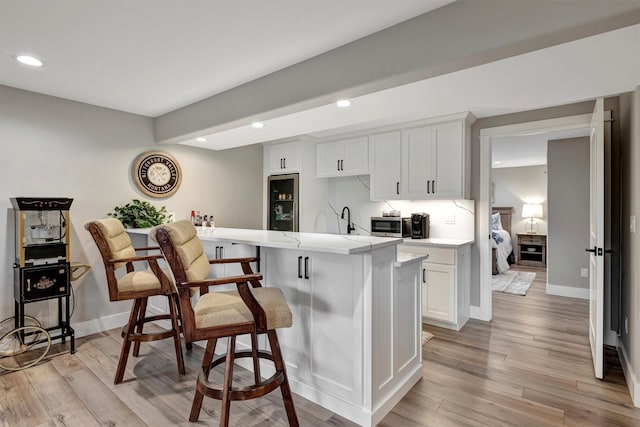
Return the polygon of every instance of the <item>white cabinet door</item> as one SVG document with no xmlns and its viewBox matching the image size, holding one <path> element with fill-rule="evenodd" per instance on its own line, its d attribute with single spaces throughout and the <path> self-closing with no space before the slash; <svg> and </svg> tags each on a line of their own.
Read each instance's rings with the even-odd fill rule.
<svg viewBox="0 0 640 427">
<path fill-rule="evenodd" d="M 308 322 L 311 347 L 305 347 L 310 355 L 310 376 L 313 383 L 335 395 L 358 405 L 362 403 L 362 315 L 363 259 L 359 254 L 346 256 L 313 252 L 304 254 L 303 267 L 305 286 L 310 297 L 309 304 L 310 309 Z"/>
<path fill-rule="evenodd" d="M 371 200 L 401 199 L 400 193 L 404 191 L 401 187 L 402 154 L 401 139 L 401 132 L 399 131 L 377 134 L 371 136 L 371 187 Z"/>
<path fill-rule="evenodd" d="M 369 170 L 368 141 L 368 137 L 364 136 L 343 140 L 321 143 L 317 144 L 317 177 L 331 177 L 368 174 Z"/>
<path fill-rule="evenodd" d="M 435 189 L 435 196 L 433 187 L 431 190 L 430 198 L 464 198 L 464 193 L 463 184 L 464 180 L 464 176 L 463 166 L 464 162 L 463 137 L 463 123 L 459 121 L 447 123 L 433 126 L 433 143 L 434 147 L 433 156 L 435 167 L 433 171 L 432 178 Z"/>
<path fill-rule="evenodd" d="M 344 141 L 344 153 L 343 160 L 341 163 L 341 171 L 343 175 L 362 175 L 369 174 L 369 162 L 368 141 L 368 137 L 364 136 L 362 137 L 352 138 Z"/>
<path fill-rule="evenodd" d="M 433 128 L 429 126 L 410 129 L 403 131 L 403 179 L 406 199 L 425 199 L 432 197 L 431 190 L 434 178 L 434 173 L 436 166 L 436 159 L 434 155 Z"/>
<path fill-rule="evenodd" d="M 340 163 L 344 156 L 344 145 L 343 141 L 332 141 L 334 142 L 321 143 L 317 144 L 317 177 L 331 177 L 340 175 Z"/>
<path fill-rule="evenodd" d="M 302 273 L 304 257 L 302 251 L 280 249 L 274 250 L 265 249 L 263 258 L 266 275 L 265 285 L 281 289 L 292 312 L 292 327 L 278 329 L 277 332 L 286 367 L 289 375 L 298 378 L 309 378 L 309 360 L 310 336 L 308 332 L 309 302 L 308 281 L 304 280 Z"/>
<path fill-rule="evenodd" d="M 299 151 L 299 141 L 289 142 L 265 146 L 267 153 L 269 174 L 276 174 L 294 172 L 299 171 L 300 156 Z"/>
<path fill-rule="evenodd" d="M 422 315 L 425 317 L 448 322 L 454 322 L 456 318 L 455 279 L 455 267 L 452 265 L 436 264 L 424 262 L 423 265 L 423 276 Z"/>
</svg>

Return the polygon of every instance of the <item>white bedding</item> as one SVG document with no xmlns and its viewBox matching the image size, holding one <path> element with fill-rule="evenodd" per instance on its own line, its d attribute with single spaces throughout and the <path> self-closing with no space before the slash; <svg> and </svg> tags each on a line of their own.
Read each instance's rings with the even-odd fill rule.
<svg viewBox="0 0 640 427">
<path fill-rule="evenodd" d="M 511 238 L 510 234 L 504 229 L 498 230 L 492 230 L 497 233 L 502 237 L 503 241 L 499 244 L 492 238 L 491 240 L 493 248 L 497 248 L 496 253 L 496 264 L 497 270 L 499 274 L 509 270 L 509 264 L 507 258 L 513 250 Z"/>
</svg>

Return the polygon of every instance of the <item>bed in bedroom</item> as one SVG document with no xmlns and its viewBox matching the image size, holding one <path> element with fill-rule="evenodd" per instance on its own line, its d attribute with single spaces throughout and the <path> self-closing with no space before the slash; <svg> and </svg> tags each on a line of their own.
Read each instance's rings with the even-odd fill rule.
<svg viewBox="0 0 640 427">
<path fill-rule="evenodd" d="M 514 263 L 514 258 L 512 241 L 511 236 L 511 231 L 513 207 L 492 207 L 492 214 L 491 222 L 492 230 L 492 274 L 496 275 L 508 270 L 510 265 Z"/>
</svg>

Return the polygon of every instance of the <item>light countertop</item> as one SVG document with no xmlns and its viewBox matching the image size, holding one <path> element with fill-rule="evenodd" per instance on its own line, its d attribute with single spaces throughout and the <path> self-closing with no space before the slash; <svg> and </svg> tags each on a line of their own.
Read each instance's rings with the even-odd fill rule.
<svg viewBox="0 0 640 427">
<path fill-rule="evenodd" d="M 197 227 L 198 235 L 203 242 L 208 240 L 224 242 L 238 243 L 256 246 L 286 249 L 291 249 L 340 254 L 354 254 L 367 252 L 371 250 L 403 243 L 403 239 L 355 235 L 341 235 L 317 233 L 289 232 L 248 229 L 222 228 L 218 227 L 212 228 Z M 148 235 L 151 229 L 126 229 L 129 234 L 144 234 Z"/>
<path fill-rule="evenodd" d="M 400 268 L 415 262 L 421 262 L 430 256 L 426 254 L 418 254 L 406 252 L 402 252 L 398 251 L 396 260 L 393 266 Z"/>
<path fill-rule="evenodd" d="M 405 238 L 403 244 L 406 245 L 429 246 L 433 246 L 450 247 L 454 248 L 461 247 L 472 244 L 476 241 L 472 239 L 456 239 L 440 238 L 418 239 Z"/>
</svg>

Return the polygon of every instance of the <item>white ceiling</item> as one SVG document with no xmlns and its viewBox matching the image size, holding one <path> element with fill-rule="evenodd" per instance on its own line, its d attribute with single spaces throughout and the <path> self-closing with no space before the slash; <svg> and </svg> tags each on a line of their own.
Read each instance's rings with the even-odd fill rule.
<svg viewBox="0 0 640 427">
<path fill-rule="evenodd" d="M 506 137 L 492 140 L 492 168 L 498 168 L 521 167 L 543 165 L 547 165 L 547 142 L 551 140 L 582 137 L 588 137 L 589 133 L 588 127 L 581 129 L 577 129 L 549 132 L 545 132 L 527 135 Z"/>
<path fill-rule="evenodd" d="M 187 1 L 165 0 L 64 0 L 46 1 L 0 0 L 0 84 L 152 117 L 160 115 L 276 71 L 452 2 L 452 0 L 350 0 L 191 0 Z M 43 69 L 33 69 L 15 62 L 11 56 L 24 53 L 35 55 L 45 62 Z"/>
<path fill-rule="evenodd" d="M 52 1 L 0 0 L 0 84 L 52 95 L 115 109 L 154 117 L 275 71 L 451 2 L 447 0 L 272 0 L 268 2 L 253 0 L 192 0 L 186 3 L 173 0 L 60 0 Z M 221 149 L 279 139 L 302 134 L 326 137 L 342 132 L 410 120 L 469 111 L 479 118 L 583 101 L 633 90 L 640 82 L 640 24 L 356 98 L 350 108 L 338 109 L 333 104 L 267 120 L 263 129 L 242 126 L 207 136 L 205 144 L 188 139 L 185 144 L 206 148 Z M 15 62 L 10 56 L 26 52 L 34 54 L 46 61 L 43 69 L 32 69 Z"/>
</svg>

